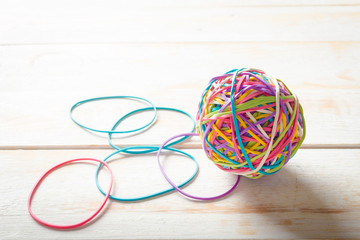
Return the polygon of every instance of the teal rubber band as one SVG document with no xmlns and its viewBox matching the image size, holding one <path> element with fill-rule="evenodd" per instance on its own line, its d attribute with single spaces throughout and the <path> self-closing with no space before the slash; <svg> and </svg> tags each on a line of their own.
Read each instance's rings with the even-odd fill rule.
<svg viewBox="0 0 360 240">
<path fill-rule="evenodd" d="M 109 132 L 108 135 L 108 139 L 109 143 L 116 151 L 111 154 L 104 159 L 104 162 L 116 154 L 121 153 L 133 154 L 136 155 L 149 153 L 159 151 L 159 146 L 150 145 L 148 146 L 143 145 L 141 146 L 135 146 L 123 148 L 118 147 L 112 143 L 112 137 L 113 133 Z M 188 183 L 195 177 L 198 172 L 199 167 L 197 162 L 195 158 L 191 155 L 178 149 L 170 148 L 170 146 L 177 144 L 183 141 L 190 136 L 185 136 L 178 140 L 170 143 L 166 145 L 163 149 L 172 151 L 180 153 L 192 159 L 196 165 L 196 168 L 193 174 L 186 180 L 177 186 L 179 188 L 184 186 Z M 110 195 L 111 199 L 119 201 L 138 201 L 158 196 L 175 190 L 175 188 L 171 187 L 164 190 L 154 193 L 139 197 L 133 198 L 121 198 Z M 181 113 L 189 117 L 192 121 L 193 125 L 191 131 L 192 132 L 194 131 L 196 124 L 194 119 L 191 115 L 186 112 L 179 109 L 166 107 L 156 107 L 157 110 L 162 110 L 173 111 Z M 125 119 L 133 114 L 140 112 L 145 111 L 151 110 L 153 108 L 142 108 L 130 112 L 126 114 L 117 121 L 112 128 L 111 131 L 114 131 L 119 124 Z M 98 173 L 101 167 L 100 164 L 96 171 L 95 178 L 96 184 L 99 190 L 102 194 L 106 194 L 101 188 L 98 181 Z M 142 149 L 146 150 L 140 151 Z"/>
<path fill-rule="evenodd" d="M 157 113 L 157 110 L 162 110 L 173 111 L 181 113 L 187 116 L 192 120 L 193 124 L 191 132 L 193 132 L 196 126 L 195 121 L 191 115 L 186 112 L 179 109 L 166 107 L 156 107 L 148 100 L 140 97 L 130 96 L 109 96 L 107 97 L 101 97 L 88 99 L 80 101 L 76 103 L 71 107 L 70 112 L 70 116 L 73 122 L 82 128 L 90 131 L 102 133 L 107 133 L 109 143 L 116 151 L 107 156 L 103 161 L 105 162 L 110 158 L 116 154 L 121 153 L 131 154 L 135 155 L 148 153 L 155 152 L 159 150 L 159 146 L 150 145 L 148 146 L 143 145 L 141 146 L 134 146 L 123 148 L 118 147 L 112 143 L 112 135 L 114 134 L 131 133 L 143 130 L 151 125 L 155 121 Z M 75 120 L 72 114 L 75 108 L 82 104 L 89 102 L 107 99 L 120 99 L 118 98 L 128 99 L 126 98 L 140 100 L 148 103 L 151 107 L 142 108 L 134 110 L 122 116 L 114 125 L 110 131 L 106 130 L 96 129 L 88 127 L 82 124 Z M 136 113 L 150 110 L 154 110 L 154 115 L 151 121 L 143 126 L 135 129 L 123 131 L 115 131 L 116 127 L 125 119 L 130 116 Z M 188 135 L 176 141 L 172 142 L 163 147 L 164 149 L 180 153 L 192 159 L 196 166 L 194 173 L 186 180 L 177 186 L 178 187 L 184 186 L 188 183 L 195 177 L 198 172 L 199 167 L 197 162 L 195 158 L 191 155 L 178 149 L 170 148 L 170 146 L 177 144 L 183 141 L 188 138 Z M 133 198 L 120 198 L 109 195 L 111 199 L 119 201 L 137 201 L 146 199 L 161 195 L 169 192 L 175 190 L 175 188 L 171 187 L 164 190 L 154 193 L 139 197 Z M 100 164 L 96 171 L 95 178 L 96 184 L 99 190 L 102 194 L 106 194 L 101 188 L 98 181 L 98 174 L 102 164 Z"/>
<path fill-rule="evenodd" d="M 153 103 L 152 103 L 148 100 L 140 97 L 132 96 L 108 96 L 104 97 L 100 97 L 83 100 L 76 103 L 71 107 L 70 112 L 70 116 L 71 120 L 79 126 L 90 131 L 102 133 L 115 133 L 119 134 L 124 133 L 130 133 L 139 131 L 144 129 L 149 126 L 155 121 L 157 113 L 156 108 Z M 150 122 L 147 123 L 143 126 L 142 127 L 130 130 L 122 131 L 104 130 L 91 128 L 79 123 L 73 116 L 73 111 L 79 106 L 85 103 L 102 100 L 106 100 L 107 99 L 135 99 L 143 101 L 148 103 L 154 111 L 154 115 Z"/>
<path fill-rule="evenodd" d="M 238 143 L 245 158 L 245 159 L 251 170 L 253 170 L 255 169 L 252 164 L 245 150 L 243 143 L 241 139 L 238 124 L 239 126 L 238 121 L 236 117 L 235 105 L 234 96 L 234 87 L 237 75 L 243 69 L 239 69 L 234 72 L 231 87 L 230 97 L 231 103 L 231 111 L 234 124 L 235 132 Z"/>
<path fill-rule="evenodd" d="M 172 191 L 176 189 L 175 188 L 171 187 L 164 190 L 154 193 L 143 196 L 132 198 L 123 198 L 117 197 L 110 195 L 109 198 L 113 200 L 120 201 L 138 201 L 147 199 L 161 195 Z M 167 147 L 166 150 L 168 150 L 180 153 L 188 157 L 195 163 L 196 167 L 196 168 L 193 174 L 186 180 L 177 186 L 179 188 L 184 186 L 190 182 L 196 176 L 198 172 L 199 166 L 195 158 L 191 155 L 183 151 L 173 148 Z M 136 149 L 148 149 L 148 147 L 146 146 L 135 146 L 133 147 L 129 147 L 121 149 L 118 150 L 112 153 L 103 160 L 105 162 L 110 158 L 116 154 L 123 152 L 127 150 Z M 100 186 L 98 180 L 98 175 L 99 171 L 102 166 L 102 164 L 100 164 L 97 169 L 96 172 L 95 177 L 96 185 L 101 193 L 104 195 L 107 195 L 104 191 Z M 159 149 L 159 146 L 155 148 Z"/>
<path fill-rule="evenodd" d="M 188 113 L 179 109 L 166 107 L 156 107 L 157 110 L 162 110 L 178 112 L 183 114 L 187 116 L 191 119 L 193 124 L 192 128 L 190 132 L 194 132 L 196 125 L 194 118 Z M 119 124 L 126 118 L 132 115 L 133 114 L 144 111 L 152 110 L 153 109 L 149 107 L 147 108 L 143 108 L 132 111 L 126 114 L 117 121 L 112 128 L 111 131 L 114 131 Z M 140 151 L 134 151 L 126 150 L 122 151 L 125 153 L 134 154 L 143 154 L 158 151 L 159 147 L 150 145 L 151 146 L 146 146 L 148 150 Z M 172 146 L 177 144 L 183 141 L 189 137 L 190 136 L 186 136 L 181 138 L 166 145 L 164 148 Z M 108 133 L 108 141 L 111 146 L 117 150 L 122 149 L 113 144 L 112 139 L 111 137 L 113 133 L 109 132 L 111 133 Z"/>
</svg>

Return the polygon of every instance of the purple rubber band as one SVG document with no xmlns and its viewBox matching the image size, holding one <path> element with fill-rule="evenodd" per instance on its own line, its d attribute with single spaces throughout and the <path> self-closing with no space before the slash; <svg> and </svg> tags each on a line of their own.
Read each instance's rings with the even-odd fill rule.
<svg viewBox="0 0 360 240">
<path fill-rule="evenodd" d="M 167 143 L 177 138 L 185 136 L 198 136 L 198 134 L 196 133 L 184 133 L 172 137 L 164 142 L 160 147 L 157 154 L 157 158 L 159 167 L 163 175 L 170 185 L 175 189 L 182 195 L 192 199 L 199 200 L 213 200 L 221 198 L 227 195 L 233 191 L 236 187 L 238 184 L 240 180 L 240 175 L 237 176 L 237 179 L 234 185 L 228 190 L 226 192 L 216 196 L 210 197 L 200 197 L 188 194 L 176 186 L 170 179 L 166 174 L 160 162 L 160 155 L 162 150 Z"/>
</svg>

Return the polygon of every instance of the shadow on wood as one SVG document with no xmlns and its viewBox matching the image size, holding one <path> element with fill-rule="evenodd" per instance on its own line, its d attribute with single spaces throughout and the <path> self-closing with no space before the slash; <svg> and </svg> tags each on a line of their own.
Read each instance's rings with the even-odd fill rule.
<svg viewBox="0 0 360 240">
<path fill-rule="evenodd" d="M 248 179 L 242 178 L 242 182 L 234 195 L 242 196 L 237 209 L 238 213 L 247 214 L 254 214 L 258 215 L 251 223 L 258 232 L 259 235 L 276 236 L 303 238 L 308 238 L 323 237 L 330 238 L 334 237 L 339 238 L 354 238 L 357 231 L 356 220 L 357 213 L 351 213 L 351 206 L 347 206 L 340 194 L 333 193 L 331 198 L 327 197 L 332 188 L 329 184 L 321 184 L 320 177 L 315 176 L 309 177 L 309 174 L 298 171 L 297 166 L 294 165 L 286 167 L 272 176 L 266 176 L 256 181 Z"/>
</svg>

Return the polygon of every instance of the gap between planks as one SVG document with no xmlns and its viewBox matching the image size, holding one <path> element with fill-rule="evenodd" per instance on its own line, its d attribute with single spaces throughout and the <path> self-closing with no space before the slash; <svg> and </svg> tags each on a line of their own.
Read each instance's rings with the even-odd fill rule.
<svg viewBox="0 0 360 240">
<path fill-rule="evenodd" d="M 111 145 L 106 145 L 100 144 L 102 145 L 43 145 L 39 146 L 35 145 L 19 146 L 0 146 L 0 150 L 88 150 L 93 150 L 112 149 Z M 360 149 L 360 144 L 305 144 L 301 146 L 301 149 Z M 192 145 L 184 144 L 180 144 L 175 147 L 181 149 L 200 149 L 202 148 L 200 144 L 190 144 Z M 122 148 L 133 146 L 148 145 L 150 144 L 139 144 L 135 145 L 121 145 Z"/>
<path fill-rule="evenodd" d="M 0 47 L 6 47 L 29 46 L 60 46 L 83 45 L 136 45 L 140 44 L 157 45 L 190 45 L 197 44 L 201 45 L 205 44 L 209 45 L 226 44 L 248 44 L 265 43 L 284 44 L 282 43 L 293 44 L 330 44 L 345 43 L 347 44 L 352 43 L 356 44 L 360 43 L 360 41 L 353 40 L 345 41 L 338 41 L 340 40 L 332 41 L 292 41 L 270 40 L 248 41 L 215 41 L 217 40 L 211 41 L 200 41 L 202 40 L 196 41 L 144 41 L 138 40 L 140 41 L 125 41 L 103 42 L 44 42 L 22 43 L 0 43 Z"/>
</svg>

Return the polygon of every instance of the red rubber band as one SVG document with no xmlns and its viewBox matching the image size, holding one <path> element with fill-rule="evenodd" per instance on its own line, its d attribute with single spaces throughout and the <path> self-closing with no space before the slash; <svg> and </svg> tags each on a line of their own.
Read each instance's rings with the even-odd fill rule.
<svg viewBox="0 0 360 240">
<path fill-rule="evenodd" d="M 89 158 L 78 158 L 80 159 L 75 159 L 66 161 L 59 164 L 53 167 L 43 174 L 33 188 L 29 196 L 27 206 L 30 214 L 34 220 L 43 225 L 51 228 L 60 229 L 67 229 L 76 228 L 84 225 L 90 221 L 96 216 L 99 214 L 99 213 L 103 208 L 109 198 L 112 189 L 113 181 L 113 174 L 109 166 L 104 162 L 100 160 Z M 35 215 L 31 210 L 31 203 L 34 193 L 35 195 L 36 190 L 40 184 L 46 177 L 49 174 L 56 169 L 60 167 L 69 163 L 76 162 L 78 161 L 93 161 L 98 162 L 104 165 L 108 170 L 111 176 L 111 179 L 109 189 L 106 196 L 105 195 L 105 199 L 99 208 L 95 213 L 85 220 L 79 223 L 70 225 L 57 225 L 48 223 L 42 220 L 35 216 Z"/>
</svg>

